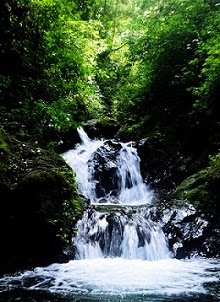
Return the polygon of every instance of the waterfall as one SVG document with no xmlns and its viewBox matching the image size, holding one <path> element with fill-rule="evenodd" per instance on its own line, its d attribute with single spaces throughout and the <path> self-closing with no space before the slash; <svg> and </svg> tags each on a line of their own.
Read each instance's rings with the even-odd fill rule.
<svg viewBox="0 0 220 302">
<path fill-rule="evenodd" d="M 152 205 L 153 193 L 143 181 L 140 170 L 140 159 L 135 148 L 129 143 L 121 143 L 110 140 L 91 140 L 82 128 L 77 131 L 81 139 L 81 144 L 77 145 L 75 149 L 66 152 L 63 156 L 66 161 L 72 168 L 76 175 L 80 193 L 91 201 L 93 208 L 86 211 L 77 225 L 77 233 L 74 242 L 78 259 L 88 259 L 112 257 L 119 257 L 127 259 L 133 259 L 156 260 L 168 258 L 170 254 L 166 242 L 165 236 L 158 222 L 154 222 L 151 218 L 151 214 L 149 205 Z"/>
<path fill-rule="evenodd" d="M 140 159 L 135 148 L 133 148 L 131 143 L 120 143 L 112 141 L 96 140 L 90 140 L 84 130 L 80 128 L 78 131 L 81 141 L 81 143 L 76 148 L 65 153 L 63 156 L 66 161 L 76 174 L 76 179 L 79 185 L 79 192 L 87 198 L 93 203 L 116 203 L 124 205 L 130 205 L 151 204 L 153 196 L 152 192 L 143 181 L 140 170 Z"/>
<path fill-rule="evenodd" d="M 140 171 L 140 159 L 132 143 L 122 143 L 112 140 L 91 140 L 83 129 L 78 129 L 81 142 L 73 149 L 62 155 L 74 171 L 77 179 L 79 192 L 90 200 L 81 219 L 77 224 L 77 233 L 72 240 L 76 258 L 64 263 L 54 263 L 45 267 L 39 267 L 0 278 L 0 301 L 23 300 L 26 296 L 28 301 L 82 301 L 103 301 L 107 302 L 126 301 L 142 302 L 147 301 L 194 301 L 198 302 L 205 301 L 216 302 L 219 297 L 219 279 L 220 263 L 219 259 L 212 259 L 196 258 L 180 260 L 171 257 L 164 234 L 157 215 L 158 211 L 153 202 L 153 192 L 143 181 Z M 182 218 L 187 216 L 186 212 L 167 210 L 162 219 L 168 221 L 174 221 L 176 228 L 173 235 L 177 237 L 178 226 Z M 198 240 L 202 219 L 195 226 L 195 236 Z M 191 225 L 184 221 L 183 231 L 187 237 Z M 1 294 L 6 294 L 6 300 L 1 300 Z M 15 295 L 21 291 L 21 296 L 15 299 Z M 33 295 L 36 290 L 40 294 Z M 189 210 L 191 216 L 193 211 Z"/>
<path fill-rule="evenodd" d="M 158 223 L 153 222 L 149 217 L 145 217 L 146 213 L 146 209 L 138 209 L 133 213 L 125 212 L 125 211 L 112 214 L 88 210 L 84 214 L 82 219 L 78 223 L 77 227 L 78 231 L 75 239 L 75 243 L 77 251 L 77 258 L 80 259 L 95 259 L 93 258 L 120 257 L 126 259 L 132 259 L 155 260 L 164 259 L 169 257 L 169 252 L 164 234 Z"/>
<path fill-rule="evenodd" d="M 120 190 L 119 199 L 122 204 L 130 204 L 134 203 L 138 204 L 151 203 L 153 195 L 152 193 L 143 182 L 140 170 L 140 158 L 138 157 L 136 149 L 128 145 L 130 144 L 122 144 L 122 148 L 119 155 L 118 160 L 118 172 L 119 186 Z"/>
<path fill-rule="evenodd" d="M 74 149 L 67 152 L 63 155 L 63 157 L 73 170 L 75 172 L 76 176 L 76 180 L 78 184 L 78 188 L 79 192 L 92 201 L 95 201 L 95 196 L 93 196 L 93 189 L 94 183 L 90 181 L 91 177 L 89 171 L 89 167 L 88 162 L 93 153 L 100 147 L 103 145 L 103 141 L 91 141 L 83 129 L 79 128 L 78 131 L 81 140 L 81 144 L 80 144 Z"/>
</svg>

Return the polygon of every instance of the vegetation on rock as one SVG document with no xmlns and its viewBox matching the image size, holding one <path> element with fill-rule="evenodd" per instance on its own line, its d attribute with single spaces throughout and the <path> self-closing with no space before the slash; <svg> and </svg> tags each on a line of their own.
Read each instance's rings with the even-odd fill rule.
<svg viewBox="0 0 220 302">
<path fill-rule="evenodd" d="M 208 167 L 189 177 L 182 182 L 173 193 L 172 196 L 175 198 L 183 200 L 187 200 L 201 209 L 209 213 L 214 214 L 219 218 L 218 214 L 220 209 L 219 205 L 220 187 L 220 154 L 210 157 L 210 163 Z"/>
<path fill-rule="evenodd" d="M 2 247 L 0 252 L 1 266 L 1 270 L 24 265 L 32 265 L 35 263 L 46 263 L 51 261 L 51 259 L 58 259 L 66 245 L 71 242 L 71 238 L 75 225 L 76 221 L 81 214 L 82 206 L 80 199 L 76 191 L 76 187 L 73 174 L 71 170 L 65 163 L 63 159 L 52 151 L 45 151 L 27 143 L 22 143 L 14 138 L 9 136 L 1 129 L 0 136 L 0 188 L 1 192 L 0 215 L 0 234 Z"/>
</svg>

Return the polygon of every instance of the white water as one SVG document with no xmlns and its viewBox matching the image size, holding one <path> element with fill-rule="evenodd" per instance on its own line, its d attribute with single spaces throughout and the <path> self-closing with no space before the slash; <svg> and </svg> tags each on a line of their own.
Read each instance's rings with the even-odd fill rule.
<svg viewBox="0 0 220 302">
<path fill-rule="evenodd" d="M 138 157 L 136 149 L 132 147 L 130 143 L 125 144 L 121 144 L 121 149 L 119 155 L 112 161 L 108 159 L 108 163 L 109 167 L 117 167 L 117 181 L 119 189 L 117 200 L 117 203 L 124 205 L 132 205 L 149 204 L 152 202 L 153 194 L 151 190 L 144 184 L 140 171 L 140 158 Z M 93 178 L 94 168 L 94 162 L 90 160 L 94 152 L 98 150 L 101 147 L 105 146 L 105 140 L 90 140 L 89 138 L 82 128 L 78 130 L 82 142 L 76 148 L 65 153 L 63 157 L 76 174 L 76 179 L 79 185 L 79 192 L 94 203 L 100 203 L 96 195 L 95 190 L 96 183 Z M 110 203 L 112 203 L 108 195 L 102 197 Z"/>
<path fill-rule="evenodd" d="M 36 268 L 32 271 L 27 271 L 24 273 L 14 277 L 6 276 L 0 280 L 0 290 L 10 289 L 22 287 L 34 290 L 47 290 L 51 292 L 70 293 L 74 294 L 105 295 L 118 295 L 122 296 L 135 295 L 135 296 L 142 295 L 190 295 L 202 293 L 207 293 L 203 283 L 214 282 L 219 281 L 219 275 L 217 271 L 220 267 L 219 262 L 205 259 L 197 259 L 185 261 L 170 259 L 156 261 L 128 260 L 120 258 L 109 259 L 97 258 L 96 259 L 74 260 L 64 264 L 53 264 L 45 268 Z"/>
<path fill-rule="evenodd" d="M 70 150 L 63 155 L 63 157 L 76 174 L 76 180 L 78 184 L 78 188 L 79 192 L 92 201 L 95 201 L 96 199 L 93 193 L 94 185 L 94 183 L 90 181 L 90 176 L 88 164 L 88 161 L 93 153 L 100 147 L 105 143 L 101 140 L 93 140 L 95 141 L 90 140 L 86 133 L 81 129 L 78 129 L 78 130 L 82 143 L 78 145 L 76 149 Z"/>
<path fill-rule="evenodd" d="M 153 194 L 149 189 L 143 182 L 140 170 L 140 159 L 137 154 L 137 150 L 133 148 L 128 144 L 122 144 L 122 148 L 120 152 L 120 155 L 118 159 L 118 170 L 120 193 L 119 197 L 119 201 L 123 204 L 147 204 L 152 202 Z M 127 178 L 130 182 L 129 188 L 127 185 Z"/>
<path fill-rule="evenodd" d="M 126 259 L 131 259 L 156 260 L 169 258 L 171 255 L 168 249 L 165 236 L 159 224 L 154 222 L 148 217 L 143 217 L 147 214 L 146 210 L 140 209 L 135 213 L 127 214 L 119 212 L 113 215 L 107 213 L 86 211 L 77 225 L 78 232 L 74 241 L 76 246 L 77 254 L 77 259 L 90 259 L 111 257 L 120 257 Z"/>
<path fill-rule="evenodd" d="M 129 216 L 118 211 L 113 215 L 106 214 L 104 208 L 102 212 L 92 211 L 85 212 L 83 217 L 78 223 L 77 227 L 78 231 L 74 243 L 76 247 L 77 255 L 78 259 L 92 259 L 102 257 L 120 257 L 128 259 L 135 259 L 156 260 L 169 258 L 170 255 L 164 234 L 159 224 L 152 221 L 149 216 L 148 210 L 146 208 L 136 211 L 130 210 Z M 140 159 L 137 154 L 137 150 L 133 148 L 131 143 L 118 143 L 108 142 L 97 140 L 90 140 L 85 132 L 79 128 L 79 133 L 82 143 L 72 150 L 64 154 L 64 158 L 76 173 L 77 180 L 80 184 L 79 188 L 82 194 L 95 204 L 99 203 L 99 199 L 96 195 L 97 180 L 94 176 L 98 168 L 98 179 L 102 180 L 102 174 L 108 173 L 109 169 L 113 168 L 114 173 L 109 175 L 112 179 L 106 181 L 111 186 L 115 185 L 115 197 L 113 201 L 109 194 L 102 196 L 101 200 L 105 200 L 108 205 L 116 201 L 120 205 L 125 206 L 149 204 L 152 200 L 153 194 L 144 183 L 140 171 Z M 100 168 L 94 156 L 95 150 L 101 165 L 104 159 L 103 169 Z M 101 192 L 105 192 L 105 189 L 100 182 Z"/>
<path fill-rule="evenodd" d="M 106 297 L 110 301 L 110 295 L 123 297 L 134 296 L 134 300 L 140 295 L 144 297 L 152 296 L 189 295 L 195 297 L 199 294 L 205 294 L 209 292 L 207 285 L 219 281 L 220 260 L 199 259 L 185 260 L 172 259 L 167 246 L 166 238 L 159 224 L 152 220 L 149 205 L 152 201 L 153 194 L 143 182 L 140 172 L 140 160 L 135 149 L 128 144 L 121 144 L 121 149 L 116 159 L 108 164 L 116 169 L 118 194 L 117 195 L 117 207 L 111 202 L 116 202 L 107 193 L 105 197 L 108 201 L 100 206 L 100 200 L 96 194 L 96 184 L 93 179 L 94 171 L 94 163 L 90 160 L 94 152 L 99 148 L 104 146 L 105 142 L 101 140 L 90 140 L 84 131 L 80 128 L 79 132 L 82 142 L 76 148 L 64 154 L 64 158 L 76 173 L 76 178 L 79 184 L 79 191 L 92 201 L 93 208 L 86 211 L 77 226 L 78 231 L 74 241 L 78 260 L 73 260 L 63 264 L 53 264 L 45 268 L 39 267 L 14 276 L 6 276 L 0 279 L 0 292 L 21 288 L 32 290 L 45 290 L 54 293 L 75 294 L 80 297 L 85 295 Z M 199 297 L 194 299 L 199 302 Z"/>
</svg>

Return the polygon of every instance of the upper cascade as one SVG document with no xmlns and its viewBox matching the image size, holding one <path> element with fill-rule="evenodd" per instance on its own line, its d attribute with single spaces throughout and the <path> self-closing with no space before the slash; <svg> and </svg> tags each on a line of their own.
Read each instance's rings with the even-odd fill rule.
<svg viewBox="0 0 220 302">
<path fill-rule="evenodd" d="M 76 179 L 79 186 L 79 192 L 87 198 L 93 203 L 103 203 L 127 205 L 134 205 L 149 204 L 152 202 L 153 194 L 152 192 L 143 181 L 140 170 L 140 159 L 137 154 L 137 150 L 132 145 L 132 143 L 120 143 L 113 140 L 91 140 L 82 128 L 78 128 L 78 132 L 81 140 L 81 144 L 77 145 L 75 149 L 68 151 L 62 155 L 63 157 L 72 168 L 76 174 Z"/>
</svg>

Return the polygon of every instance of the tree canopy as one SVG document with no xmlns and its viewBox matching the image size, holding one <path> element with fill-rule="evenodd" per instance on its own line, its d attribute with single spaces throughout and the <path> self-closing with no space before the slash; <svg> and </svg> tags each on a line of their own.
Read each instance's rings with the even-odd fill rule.
<svg viewBox="0 0 220 302">
<path fill-rule="evenodd" d="M 88 119 L 112 118 L 121 125 L 121 133 L 128 137 L 133 136 L 138 138 L 155 133 L 162 135 L 171 133 L 186 143 L 192 143 L 201 147 L 201 136 L 204 143 L 216 144 L 216 140 L 211 133 L 219 134 L 219 122 L 217 113 L 219 109 L 220 49 L 220 37 L 219 32 L 220 16 L 219 12 L 220 4 L 218 0 L 126 0 L 101 0 L 97 1 L 85 0 L 81 1 L 77 0 L 2 0 L 0 6 L 1 29 L 0 34 L 0 63 L 1 119 L 8 129 L 22 136 L 33 135 L 43 141 L 57 133 L 64 132 L 72 127 L 76 128 L 82 122 Z"/>
</svg>

